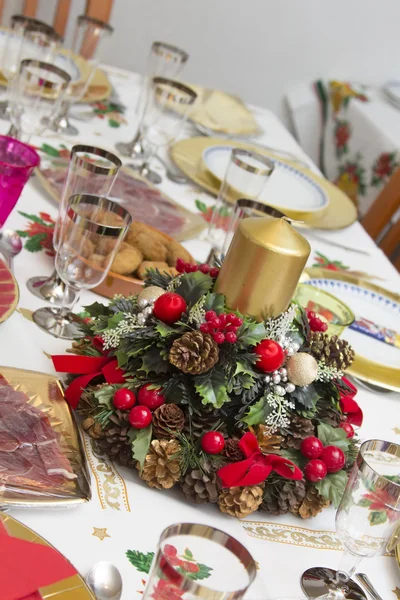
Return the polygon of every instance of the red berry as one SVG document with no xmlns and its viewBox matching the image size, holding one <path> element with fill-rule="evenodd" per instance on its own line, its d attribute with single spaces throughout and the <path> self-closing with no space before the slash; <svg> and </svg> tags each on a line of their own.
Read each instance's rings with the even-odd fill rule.
<svg viewBox="0 0 400 600">
<path fill-rule="evenodd" d="M 208 274 L 210 271 L 211 267 L 207 264 L 204 263 L 199 266 L 199 270 L 204 274 Z"/>
<path fill-rule="evenodd" d="M 316 317 L 316 313 L 313 311 L 309 310 L 308 312 L 307 310 L 307 315 L 309 319 L 314 319 Z"/>
<path fill-rule="evenodd" d="M 307 480 L 314 483 L 318 482 L 322 480 L 326 477 L 327 473 L 327 468 L 325 464 L 322 460 L 317 459 L 313 459 L 308 462 L 304 469 L 304 473 Z"/>
<path fill-rule="evenodd" d="M 326 332 L 328 329 L 328 324 L 323 322 L 322 323 L 320 327 L 320 331 L 322 332 Z"/>
<path fill-rule="evenodd" d="M 351 424 L 347 422 L 341 422 L 339 426 L 346 432 L 347 436 L 347 438 L 351 438 L 354 437 L 354 430 Z"/>
<path fill-rule="evenodd" d="M 103 338 L 99 335 L 97 335 L 93 337 L 92 342 L 93 346 L 99 351 L 102 352 L 103 350 L 104 342 Z"/>
<path fill-rule="evenodd" d="M 211 431 L 206 433 L 202 436 L 201 443 L 201 447 L 204 452 L 208 454 L 219 454 L 223 450 L 225 445 L 225 441 L 223 435 L 219 432 L 215 431 Z"/>
<path fill-rule="evenodd" d="M 323 449 L 323 444 L 318 438 L 313 436 L 308 436 L 310 437 L 305 438 L 301 444 L 300 450 L 303 456 L 310 459 L 315 459 L 320 457 L 322 453 Z"/>
<path fill-rule="evenodd" d="M 188 572 L 193 573 L 197 573 L 199 570 L 199 568 L 197 564 L 192 562 L 187 561 L 183 561 L 181 565 L 182 569 L 183 569 Z"/>
<path fill-rule="evenodd" d="M 225 336 L 225 338 L 226 342 L 230 343 L 234 343 L 237 341 L 237 337 L 236 333 L 232 332 L 227 332 Z"/>
<path fill-rule="evenodd" d="M 200 331 L 202 331 L 204 333 L 210 333 L 210 327 L 208 323 L 202 323 L 200 326 Z"/>
<path fill-rule="evenodd" d="M 166 323 L 172 324 L 179 320 L 181 316 L 186 310 L 187 305 L 184 299 L 178 294 L 171 292 L 165 293 L 156 300 L 153 310 L 153 315 L 160 320 Z"/>
<path fill-rule="evenodd" d="M 198 271 L 198 265 L 193 265 L 189 264 L 188 267 L 188 271 L 186 272 L 194 272 Z"/>
<path fill-rule="evenodd" d="M 214 278 L 218 277 L 219 271 L 219 269 L 215 267 L 214 267 L 210 269 L 210 273 L 209 273 L 212 278 Z"/>
<path fill-rule="evenodd" d="M 132 408 L 129 413 L 128 420 L 132 427 L 137 429 L 141 429 L 145 428 L 149 426 L 152 420 L 152 414 L 149 408 L 143 406 L 137 405 Z"/>
<path fill-rule="evenodd" d="M 222 327 L 223 325 L 224 327 L 227 323 L 227 316 L 224 312 L 217 317 L 220 319 Z"/>
<path fill-rule="evenodd" d="M 320 458 L 325 464 L 327 468 L 328 473 L 335 473 L 339 471 L 344 467 L 345 463 L 345 456 L 342 450 L 335 446 L 331 445 L 324 448 Z"/>
<path fill-rule="evenodd" d="M 215 311 L 211 310 L 210 310 L 205 313 L 205 317 L 206 321 L 210 321 L 218 316 Z"/>
<path fill-rule="evenodd" d="M 92 320 L 92 318 L 90 317 L 85 317 L 83 320 L 84 323 L 87 324 L 91 322 Z"/>
<path fill-rule="evenodd" d="M 232 325 L 234 325 L 238 327 L 242 325 L 243 321 L 243 320 L 236 315 L 232 314 L 229 316 L 231 317 L 230 321 Z"/>
<path fill-rule="evenodd" d="M 267 338 L 255 346 L 254 352 L 260 357 L 256 363 L 256 367 L 266 373 L 272 372 L 281 367 L 285 359 L 285 355 L 281 346 L 276 342 Z"/>
<path fill-rule="evenodd" d="M 177 550 L 174 546 L 170 544 L 166 544 L 163 549 L 163 554 L 169 558 L 175 557 L 177 554 Z"/>
<path fill-rule="evenodd" d="M 136 397 L 133 391 L 126 388 L 119 388 L 114 394 L 113 399 L 113 403 L 115 407 L 119 410 L 127 410 L 133 407 L 136 401 Z"/>
<path fill-rule="evenodd" d="M 216 332 L 212 334 L 214 340 L 217 344 L 221 344 L 224 343 L 225 339 L 225 335 L 221 332 Z"/>
<path fill-rule="evenodd" d="M 176 262 L 176 267 L 175 265 L 176 270 L 180 273 L 184 273 L 186 264 L 184 260 L 180 258 L 178 258 Z"/>
<path fill-rule="evenodd" d="M 137 398 L 139 404 L 145 406 L 153 411 L 161 405 L 165 404 L 166 400 L 165 396 L 161 393 L 160 389 L 149 389 L 151 384 L 146 384 L 139 389 Z"/>
<path fill-rule="evenodd" d="M 219 329 L 221 326 L 221 322 L 219 318 L 217 316 L 209 321 L 209 325 L 213 328 L 215 329 Z"/>
<path fill-rule="evenodd" d="M 228 332 L 234 332 L 234 334 L 237 330 L 239 328 L 235 325 L 229 325 L 225 327 L 225 331 Z"/>
</svg>

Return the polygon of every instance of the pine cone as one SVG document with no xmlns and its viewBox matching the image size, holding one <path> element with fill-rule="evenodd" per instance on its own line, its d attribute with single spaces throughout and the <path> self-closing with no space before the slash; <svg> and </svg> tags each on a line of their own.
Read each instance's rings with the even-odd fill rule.
<svg viewBox="0 0 400 600">
<path fill-rule="evenodd" d="M 296 514 L 306 495 L 306 484 L 302 481 L 294 481 L 282 479 L 273 484 L 266 484 L 263 500 L 259 509 L 275 515 L 285 514 L 289 512 L 293 512 Z"/>
<path fill-rule="evenodd" d="M 195 441 L 199 439 L 205 432 L 214 428 L 216 422 L 220 420 L 221 416 L 218 410 L 214 409 L 210 404 L 206 406 L 201 406 L 201 413 L 194 412 L 190 420 L 188 418 L 185 423 L 184 432 L 189 436 L 191 435 L 192 440 Z"/>
<path fill-rule="evenodd" d="M 135 465 L 132 455 L 131 440 L 128 435 L 131 428 L 128 418 L 129 412 L 117 411 L 110 416 L 108 425 L 103 430 L 98 422 L 90 426 L 90 420 L 94 420 L 91 416 L 82 421 L 82 426 L 87 432 L 96 442 L 97 449 L 100 453 L 108 455 L 110 459 L 124 466 L 131 467 Z"/>
<path fill-rule="evenodd" d="M 103 430 L 100 424 L 93 417 L 89 416 L 82 421 L 82 429 L 93 439 L 98 439 L 102 436 Z"/>
<path fill-rule="evenodd" d="M 225 442 L 225 446 L 222 454 L 231 461 L 236 462 L 240 461 L 244 459 L 244 455 L 242 451 L 239 446 L 238 440 L 233 438 L 228 438 Z"/>
<path fill-rule="evenodd" d="M 187 499 L 196 503 L 216 503 L 218 500 L 218 494 L 217 477 L 215 473 L 205 474 L 197 468 L 187 473 L 181 484 L 182 489 Z"/>
<path fill-rule="evenodd" d="M 254 486 L 234 487 L 224 490 L 219 494 L 218 502 L 221 512 L 226 513 L 237 518 L 243 518 L 256 511 L 262 502 L 263 492 L 263 486 L 252 485 Z"/>
<path fill-rule="evenodd" d="M 317 411 L 315 415 L 316 423 L 317 424 L 321 421 L 330 425 L 333 427 L 338 427 L 341 422 L 346 419 L 343 415 L 334 408 L 332 404 L 329 404 L 325 402 L 322 405 L 321 400 L 317 406 Z"/>
<path fill-rule="evenodd" d="M 149 486 L 159 489 L 170 489 L 179 480 L 181 475 L 179 458 L 175 458 L 180 450 L 180 444 L 174 439 L 172 440 L 153 440 L 150 445 L 149 452 L 146 456 L 143 469 L 140 475 L 141 479 L 145 481 Z M 139 462 L 136 467 L 140 469 Z"/>
<path fill-rule="evenodd" d="M 316 516 L 319 513 L 324 509 L 330 505 L 330 501 L 321 496 L 317 490 L 312 484 L 306 489 L 306 495 L 303 501 L 300 505 L 297 510 L 291 510 L 292 513 L 298 515 L 304 519 Z"/>
<path fill-rule="evenodd" d="M 270 433 L 270 429 L 266 426 L 261 424 L 255 427 L 254 432 L 257 438 L 257 440 L 262 452 L 266 454 L 271 453 L 276 453 L 280 450 L 283 439 L 281 435 L 275 435 Z"/>
<path fill-rule="evenodd" d="M 309 419 L 298 416 L 292 418 L 290 425 L 290 432 L 283 440 L 282 444 L 282 448 L 291 448 L 300 449 L 301 444 L 304 439 L 315 434 L 314 426 L 311 420 Z"/>
<path fill-rule="evenodd" d="M 219 347 L 210 334 L 204 333 L 198 330 L 186 333 L 174 341 L 169 353 L 169 362 L 185 373 L 196 375 L 208 372 L 218 361 L 219 357 Z"/>
<path fill-rule="evenodd" d="M 153 426 L 153 433 L 155 437 L 169 439 L 173 436 L 173 432 L 179 432 L 183 430 L 185 419 L 184 414 L 180 407 L 174 404 L 164 404 L 157 408 L 153 413 L 152 428 Z"/>
<path fill-rule="evenodd" d="M 331 337 L 324 333 L 320 332 L 315 332 L 311 334 L 310 347 L 312 355 L 318 360 L 324 361 L 327 366 L 334 367 L 340 371 L 345 371 L 353 362 L 355 355 L 354 350 L 346 340 L 340 339 L 335 335 Z"/>
</svg>

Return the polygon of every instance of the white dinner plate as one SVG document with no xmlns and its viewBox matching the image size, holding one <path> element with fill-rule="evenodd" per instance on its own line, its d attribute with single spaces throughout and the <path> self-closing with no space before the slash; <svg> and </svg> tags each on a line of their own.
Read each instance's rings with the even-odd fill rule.
<svg viewBox="0 0 400 600">
<path fill-rule="evenodd" d="M 388 81 L 383 87 L 383 89 L 388 98 L 397 106 L 400 107 L 400 81 Z"/>
<path fill-rule="evenodd" d="M 262 202 L 284 210 L 288 209 L 300 212 L 309 213 L 322 211 L 329 205 L 329 198 L 321 187 L 304 173 L 292 166 L 276 158 L 269 157 L 275 164 L 275 168 L 261 195 L 258 199 Z M 233 146 L 220 146 L 216 145 L 205 149 L 202 156 L 203 162 L 209 172 L 221 182 L 224 178 Z M 238 189 L 239 192 L 245 191 Z"/>
<path fill-rule="evenodd" d="M 55 57 L 51 62 L 56 66 L 64 70 L 70 75 L 72 84 L 78 81 L 81 77 L 81 72 L 78 66 L 72 58 L 58 52 Z M 10 53 L 14 56 L 18 53 L 20 42 L 21 44 L 21 38 L 17 34 L 11 33 L 4 29 L 0 29 L 0 56 L 3 56 L 4 51 L 8 35 L 10 35 L 8 42 L 10 45 Z M 31 49 L 29 58 L 40 59 L 36 44 L 27 41 L 26 44 L 30 44 Z"/>
<path fill-rule="evenodd" d="M 311 279 L 303 282 L 331 293 L 348 305 L 355 315 L 356 319 L 362 318 L 367 319 L 376 325 L 392 330 L 400 334 L 400 303 L 393 300 L 383 295 L 363 287 L 343 281 L 331 279 Z M 353 347 L 357 354 L 373 362 L 400 369 L 400 349 L 350 328 L 346 328 L 342 335 Z M 399 372 L 399 386 L 400 384 L 400 370 Z"/>
</svg>

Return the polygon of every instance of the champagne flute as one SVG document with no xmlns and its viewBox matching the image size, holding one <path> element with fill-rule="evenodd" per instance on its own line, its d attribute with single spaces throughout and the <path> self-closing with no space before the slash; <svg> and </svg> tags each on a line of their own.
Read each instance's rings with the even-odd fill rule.
<svg viewBox="0 0 400 600">
<path fill-rule="evenodd" d="M 344 547 L 344 553 L 337 571 L 322 567 L 315 567 L 307 570 L 302 577 L 302 589 L 310 598 L 320 598 L 326 600 L 344 600 L 348 599 L 361 600 L 366 597 L 363 591 L 351 578 L 363 558 L 369 558 L 384 554 L 395 536 L 400 524 L 400 446 L 394 443 L 378 440 L 367 440 L 361 446 L 336 515 L 336 532 Z"/>
<path fill-rule="evenodd" d="M 67 169 L 59 208 L 59 212 L 53 235 L 53 246 L 57 250 L 60 240 L 60 227 L 65 217 L 68 200 L 72 195 L 80 193 L 87 193 L 105 196 L 109 194 L 122 163 L 116 155 L 101 148 L 88 145 L 79 144 L 72 147 Z M 28 289 L 36 296 L 54 305 L 60 305 L 64 298 L 65 286 L 55 270 L 49 277 L 37 276 L 30 278 L 27 282 Z"/>
<path fill-rule="evenodd" d="M 157 41 L 152 43 L 146 70 L 146 75 L 143 77 L 135 111 L 139 124 L 134 138 L 129 142 L 117 142 L 116 148 L 120 154 L 127 157 L 136 158 L 141 157 L 144 152 L 142 141 L 143 132 L 141 130 L 141 118 L 145 109 L 148 95 L 150 91 L 152 78 L 156 76 L 164 77 L 168 79 L 172 79 L 176 78 L 183 68 L 189 58 L 189 54 L 178 47 L 162 42 Z"/>
<path fill-rule="evenodd" d="M 105 279 L 117 252 L 132 220 L 129 212 L 116 202 L 108 198 L 91 194 L 77 194 L 70 197 L 66 207 L 66 213 L 60 231 L 55 263 L 57 272 L 67 288 L 62 305 L 59 309 L 47 307 L 36 310 L 32 316 L 33 320 L 40 328 L 56 337 L 64 339 L 74 339 L 79 333 L 78 319 L 72 312 L 73 308 L 79 299 L 79 294 L 82 289 L 91 289 L 97 286 Z M 108 253 L 100 255 L 99 250 L 103 250 L 106 243 Z"/>
</svg>

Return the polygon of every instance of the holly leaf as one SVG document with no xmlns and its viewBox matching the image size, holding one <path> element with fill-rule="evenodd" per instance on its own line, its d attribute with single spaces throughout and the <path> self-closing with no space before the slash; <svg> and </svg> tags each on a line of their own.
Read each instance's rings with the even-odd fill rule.
<svg viewBox="0 0 400 600">
<path fill-rule="evenodd" d="M 40 149 L 40 150 L 44 152 L 50 156 L 57 157 L 59 157 L 59 151 L 55 148 L 50 145 L 43 143 Z"/>
<path fill-rule="evenodd" d="M 350 442 L 345 431 L 341 428 L 335 428 L 330 425 L 326 423 L 320 423 L 317 429 L 318 433 L 318 437 L 325 446 L 332 445 L 339 447 L 342 451 L 346 452 L 348 450 Z"/>
<path fill-rule="evenodd" d="M 138 370 L 142 371 L 148 375 L 150 373 L 160 374 L 167 373 L 169 364 L 166 360 L 164 360 L 161 354 L 161 350 L 156 346 L 151 346 L 145 353 L 144 355 L 140 357 L 142 361 L 142 365 Z"/>
<path fill-rule="evenodd" d="M 193 560 L 193 554 L 190 550 L 189 548 L 185 548 L 185 550 L 183 556 L 185 558 L 189 560 Z"/>
<path fill-rule="evenodd" d="M 313 384 L 309 384 L 308 386 L 298 387 L 295 388 L 294 392 L 291 393 L 291 397 L 293 398 L 307 409 L 315 409 L 318 401 L 320 397 L 318 393 Z"/>
<path fill-rule="evenodd" d="M 197 208 L 200 212 L 205 213 L 207 212 L 207 205 L 203 202 L 198 199 L 196 199 L 195 202 L 195 204 Z"/>
<path fill-rule="evenodd" d="M 156 326 L 156 330 L 160 335 L 161 338 L 165 338 L 169 336 L 170 335 L 175 334 L 177 333 L 177 329 L 170 326 L 166 324 L 161 321 L 159 321 Z"/>
<path fill-rule="evenodd" d="M 147 574 L 150 572 L 150 568 L 154 557 L 154 552 L 143 553 L 139 551 L 133 550 L 127 550 L 126 555 L 131 564 L 139 571 Z"/>
<path fill-rule="evenodd" d="M 366 508 L 370 506 L 372 503 L 372 501 L 366 498 L 362 498 L 357 504 L 357 506 Z"/>
<path fill-rule="evenodd" d="M 43 250 L 43 245 L 42 247 L 41 242 L 45 240 L 47 238 L 47 234 L 45 233 L 41 233 L 32 236 L 25 242 L 24 247 L 27 250 L 31 252 L 38 252 L 42 250 Z"/>
<path fill-rule="evenodd" d="M 124 319 L 124 315 L 121 313 L 117 313 L 108 318 L 107 325 L 106 329 L 113 329 L 117 327 L 120 322 Z"/>
<path fill-rule="evenodd" d="M 237 335 L 237 340 L 236 344 L 239 349 L 245 349 L 250 346 L 255 346 L 261 341 L 266 338 L 266 332 L 264 324 L 251 321 L 245 321 L 238 330 Z"/>
<path fill-rule="evenodd" d="M 371 511 L 368 516 L 371 526 L 378 525 L 385 523 L 387 520 L 387 515 L 386 511 L 381 510 L 383 511 Z"/>
<path fill-rule="evenodd" d="M 267 401 L 266 397 L 263 397 L 250 407 L 248 413 L 240 420 L 250 426 L 264 423 L 268 415 L 272 410 L 270 406 Z"/>
<path fill-rule="evenodd" d="M 97 317 L 107 315 L 109 314 L 109 310 L 108 306 L 105 305 L 96 301 L 92 304 L 84 307 L 85 312 L 90 313 L 88 314 L 92 317 Z"/>
<path fill-rule="evenodd" d="M 180 282 L 175 292 L 183 297 L 187 303 L 187 304 L 192 306 L 204 295 L 210 290 L 213 285 L 213 279 L 207 274 L 205 274 L 200 271 L 185 274 L 180 278 Z"/>
<path fill-rule="evenodd" d="M 18 211 L 19 214 L 29 220 L 36 223 L 40 224 L 45 225 L 44 221 L 38 216 L 34 214 L 30 214 L 20 211 Z"/>
<path fill-rule="evenodd" d="M 214 310 L 218 314 L 223 313 L 225 309 L 225 299 L 224 295 L 220 294 L 212 293 L 209 292 L 206 296 L 205 301 L 203 307 L 205 311 Z"/>
<path fill-rule="evenodd" d="M 337 473 L 332 474 L 328 474 L 323 480 L 315 484 L 314 484 L 319 493 L 326 499 L 331 501 L 334 505 L 336 509 L 337 508 L 344 493 L 348 478 L 346 472 L 342 470 Z"/>
<path fill-rule="evenodd" d="M 94 392 L 94 396 L 98 401 L 99 404 L 105 405 L 108 409 L 113 410 L 113 406 L 112 402 L 113 396 L 117 387 L 112 385 L 105 385 Z"/>
<path fill-rule="evenodd" d="M 27 231 L 20 230 L 16 230 L 16 232 L 19 236 L 23 238 L 26 238 L 30 237 L 30 233 Z"/>
<path fill-rule="evenodd" d="M 131 440 L 132 454 L 133 459 L 139 462 L 140 466 L 140 471 L 142 471 L 144 464 L 146 455 L 147 455 L 151 441 L 152 433 L 152 426 L 151 424 L 146 428 L 134 431 L 134 438 L 133 433 L 129 432 Z"/>
<path fill-rule="evenodd" d="M 300 468 L 303 469 L 305 465 L 308 461 L 301 453 L 300 451 L 293 448 L 288 448 L 281 451 L 280 455 L 286 458 L 295 464 Z"/>
<path fill-rule="evenodd" d="M 128 362 L 129 358 L 125 351 L 121 350 L 119 350 L 115 352 L 115 356 L 117 359 L 119 368 L 123 368 Z"/>
<path fill-rule="evenodd" d="M 211 574 L 212 568 L 205 565 L 201 563 L 196 563 L 199 570 L 196 572 L 191 572 L 187 571 L 181 567 L 178 567 L 177 570 L 178 571 L 187 578 L 193 580 L 198 580 L 207 579 Z"/>
<path fill-rule="evenodd" d="M 223 371 L 215 368 L 212 371 L 199 376 L 194 376 L 194 386 L 198 394 L 200 395 L 203 405 L 211 404 L 215 408 L 221 408 L 223 404 L 230 401 L 226 386 L 225 375 Z"/>
</svg>

